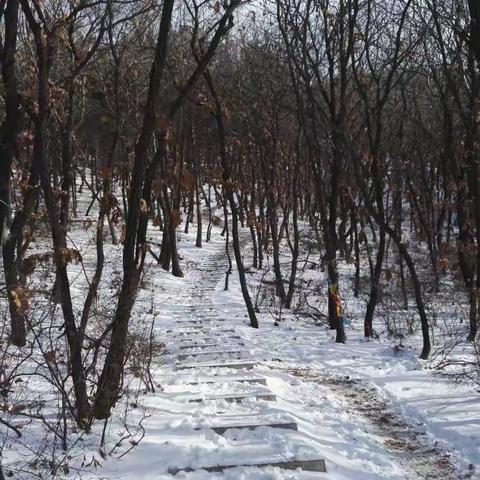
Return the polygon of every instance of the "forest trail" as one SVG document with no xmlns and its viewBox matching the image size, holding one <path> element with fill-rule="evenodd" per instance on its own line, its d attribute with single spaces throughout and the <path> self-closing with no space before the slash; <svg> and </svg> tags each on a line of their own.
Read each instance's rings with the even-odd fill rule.
<svg viewBox="0 0 480 480">
<path fill-rule="evenodd" d="M 206 472 L 219 472 L 245 467 L 290 470 L 300 469 L 311 472 L 325 472 L 325 461 L 312 451 L 308 454 L 293 454 L 287 450 L 277 448 L 282 441 L 287 445 L 298 443 L 298 450 L 302 448 L 297 425 L 276 403 L 276 396 L 268 386 L 266 377 L 258 371 L 256 359 L 250 354 L 249 347 L 237 330 L 235 321 L 226 317 L 214 300 L 217 285 L 222 283 L 227 266 L 224 253 L 216 252 L 196 265 L 199 277 L 191 281 L 187 279 L 171 319 L 175 323 L 164 335 L 165 347 L 178 374 L 173 385 L 164 385 L 165 390 L 175 394 L 176 398 L 197 405 L 191 419 L 195 424 L 193 428 L 194 433 L 209 431 L 224 438 L 227 445 L 210 459 L 208 454 L 199 456 L 200 464 L 194 465 L 187 463 L 169 467 L 168 471 L 171 475 L 198 470 Z"/>
<path fill-rule="evenodd" d="M 144 402 L 152 417 L 165 424 L 159 432 L 146 430 L 146 436 L 161 436 L 164 444 L 155 450 L 168 478 L 209 479 L 213 478 L 280 479 L 327 479 L 334 473 L 335 478 L 351 478 L 359 463 L 363 466 L 365 479 L 415 479 L 440 478 L 448 480 L 474 477 L 456 471 L 448 453 L 441 450 L 422 430 L 422 426 L 409 424 L 373 389 L 349 378 L 333 377 L 326 372 L 284 367 L 281 358 L 270 359 L 267 352 L 252 355 L 251 335 L 262 336 L 262 328 L 255 332 L 247 324 L 235 273 L 231 276 L 231 291 L 223 292 L 224 277 L 227 266 L 221 239 L 206 248 L 188 253 L 188 274 L 181 281 L 182 289 L 167 287 L 168 305 L 162 304 L 162 309 L 168 311 L 168 327 L 157 328 L 159 339 L 165 345 L 165 362 L 155 374 L 154 381 L 163 390 Z M 153 273 L 150 281 L 154 291 L 162 285 Z"/>
<path fill-rule="evenodd" d="M 122 1 L 0 0 L 0 369 L 0 480 L 180 480 L 331 480 L 480 479 L 480 59 L 480 0 L 446 1 L 381 0 L 339 1 L 277 0 L 273 2 L 215 1 Z M 225 279 L 228 264 L 236 269 Z"/>
</svg>

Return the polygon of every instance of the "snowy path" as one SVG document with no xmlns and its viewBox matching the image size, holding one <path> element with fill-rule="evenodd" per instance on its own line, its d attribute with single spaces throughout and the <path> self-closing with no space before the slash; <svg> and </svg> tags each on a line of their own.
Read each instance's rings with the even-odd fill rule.
<svg viewBox="0 0 480 480">
<path fill-rule="evenodd" d="M 282 360 L 280 351 L 270 352 L 264 336 L 273 333 L 270 328 L 251 329 L 248 325 L 235 272 L 232 276 L 228 293 L 222 290 L 226 265 L 223 252 L 223 239 L 217 235 L 202 250 L 195 249 L 189 236 L 182 237 L 181 247 L 188 270 L 185 278 L 177 279 L 153 269 L 148 276 L 148 289 L 155 293 L 154 309 L 158 309 L 159 316 L 155 324 L 155 335 L 165 346 L 164 362 L 153 370 L 154 382 L 162 391 L 141 396 L 139 402 L 145 414 L 145 437 L 136 448 L 116 462 L 105 462 L 103 471 L 121 480 L 157 478 L 199 480 L 222 479 L 229 480 L 331 479 L 338 480 L 390 480 L 439 478 L 450 480 L 475 477 L 456 471 L 447 452 L 440 450 L 418 425 L 413 425 L 397 414 L 377 392 L 349 379 L 332 377 L 323 372 L 300 365 L 294 369 L 288 358 Z M 321 473 L 324 459 L 328 473 Z M 144 301 L 147 306 L 150 300 L 146 291 Z M 302 465 L 305 471 L 291 470 Z"/>
<path fill-rule="evenodd" d="M 190 446 L 198 442 L 198 437 L 204 436 L 206 443 L 212 436 L 211 432 L 222 438 L 223 448 L 205 448 L 203 452 L 198 452 L 193 463 L 187 450 L 178 460 L 178 465 L 169 467 L 169 473 L 175 474 L 181 471 L 201 470 L 208 472 L 221 471 L 227 468 L 255 465 L 267 466 L 274 465 L 283 469 L 295 469 L 300 467 L 304 470 L 323 471 L 325 467 L 323 460 L 308 442 L 302 441 L 296 423 L 276 403 L 276 397 L 267 386 L 266 378 L 258 371 L 256 362 L 236 328 L 239 320 L 228 318 L 212 301 L 216 287 L 222 280 L 225 269 L 223 254 L 216 254 L 201 266 L 200 277 L 184 289 L 182 297 L 195 304 L 180 304 L 174 309 L 170 321 L 174 324 L 164 333 L 165 345 L 178 374 L 170 381 L 163 378 L 164 396 L 178 402 L 194 405 L 184 419 L 192 424 L 192 436 L 188 442 Z"/>
</svg>

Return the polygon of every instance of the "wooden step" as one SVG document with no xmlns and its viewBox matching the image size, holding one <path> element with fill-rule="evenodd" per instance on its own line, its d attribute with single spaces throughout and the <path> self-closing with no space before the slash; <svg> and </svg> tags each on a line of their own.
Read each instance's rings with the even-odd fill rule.
<svg viewBox="0 0 480 480">
<path fill-rule="evenodd" d="M 317 460 L 296 460 L 281 462 L 270 462 L 252 464 L 246 463 L 235 465 L 219 465 L 209 466 L 193 469 L 188 467 L 184 468 L 171 468 L 168 470 L 168 474 L 175 475 L 180 472 L 192 472 L 196 470 L 204 470 L 208 472 L 221 472 L 228 469 L 240 467 L 255 467 L 259 468 L 270 467 L 276 467 L 287 470 L 295 470 L 299 468 L 305 471 L 316 472 L 327 472 L 326 467 L 325 460 L 321 459 Z"/>
<path fill-rule="evenodd" d="M 252 362 L 207 362 L 203 363 L 183 364 L 177 364 L 177 369 L 205 368 L 221 368 L 244 369 L 252 369 L 256 364 Z"/>
<path fill-rule="evenodd" d="M 211 322 L 224 322 L 225 320 L 226 319 L 216 318 L 197 318 L 199 319 L 185 320 L 176 320 L 176 324 L 178 325 L 187 324 L 207 324 Z"/>
<path fill-rule="evenodd" d="M 234 355 L 249 354 L 248 350 L 209 350 L 211 351 L 199 352 L 194 352 L 182 354 L 178 354 L 178 360 L 181 361 L 186 359 L 190 357 L 195 357 L 207 355 L 223 356 L 224 355 Z"/>
<path fill-rule="evenodd" d="M 195 330 L 187 330 L 183 331 L 175 330 L 166 330 L 165 333 L 169 333 L 171 334 L 176 333 L 176 335 L 171 335 L 171 338 L 181 338 L 183 334 L 184 335 L 194 334 L 211 334 L 216 335 L 224 333 L 235 333 L 235 330 L 231 329 L 227 329 L 221 330 L 223 329 L 213 330 L 202 330 L 200 327 Z"/>
<path fill-rule="evenodd" d="M 222 336 L 220 337 L 211 337 L 189 338 L 181 338 L 183 339 L 178 342 L 182 346 L 185 342 L 187 345 L 202 346 L 204 343 L 201 342 L 216 342 L 220 338 L 223 340 L 240 340 L 243 338 L 240 336 Z"/>
<path fill-rule="evenodd" d="M 233 382 L 240 383 L 267 385 L 266 379 L 259 377 L 237 377 L 217 376 L 213 376 L 206 379 L 195 381 L 188 381 L 184 384 L 195 385 L 204 384 L 227 383 Z"/>
<path fill-rule="evenodd" d="M 247 393 L 245 394 L 232 394 L 216 395 L 206 396 L 202 398 L 196 398 L 188 400 L 189 403 L 201 403 L 207 401 L 224 400 L 231 403 L 240 402 L 247 399 L 252 399 L 268 401 L 276 401 L 275 395 L 266 393 Z"/>
<path fill-rule="evenodd" d="M 206 428 L 212 430 L 216 433 L 220 435 L 224 434 L 227 430 L 235 429 L 254 430 L 258 428 L 265 427 L 277 429 L 281 429 L 298 431 L 298 427 L 296 423 L 292 422 L 281 422 L 277 423 L 261 423 L 246 425 L 239 424 L 237 425 L 213 426 L 209 426 L 197 427 L 193 430 L 201 430 L 202 428 Z"/>
<path fill-rule="evenodd" d="M 187 349 L 196 348 L 206 348 L 219 347 L 223 346 L 218 343 L 205 343 L 201 344 L 195 343 L 190 343 L 192 344 L 188 344 L 180 346 L 179 349 L 183 350 Z M 224 346 L 228 347 L 239 346 L 245 347 L 244 343 L 239 342 L 239 343 L 234 344 L 230 345 L 223 345 Z"/>
<path fill-rule="evenodd" d="M 235 333 L 235 331 L 231 329 L 225 329 L 223 325 L 212 325 L 219 328 L 212 328 L 211 324 L 207 325 L 196 324 L 194 325 L 184 325 L 186 326 L 174 329 L 169 329 L 164 332 L 171 335 L 169 337 L 175 337 L 176 335 L 187 334 L 212 333 L 210 334 L 225 333 Z M 187 330 L 183 330 L 184 327 Z"/>
</svg>

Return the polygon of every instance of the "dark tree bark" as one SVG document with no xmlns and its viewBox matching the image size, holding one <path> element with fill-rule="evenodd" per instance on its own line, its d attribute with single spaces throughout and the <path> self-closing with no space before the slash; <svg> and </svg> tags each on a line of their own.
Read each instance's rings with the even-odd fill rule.
<svg viewBox="0 0 480 480">
<path fill-rule="evenodd" d="M 352 204 L 351 211 L 351 220 L 353 231 L 354 253 L 355 270 L 354 283 L 354 294 L 355 298 L 358 298 L 360 293 L 360 246 L 358 229 L 357 212 L 357 206 Z"/>
<path fill-rule="evenodd" d="M 197 177 L 195 187 L 196 214 L 197 222 L 196 241 L 195 246 L 198 248 L 202 248 L 202 209 L 201 204 L 199 182 L 200 181 Z"/>
<path fill-rule="evenodd" d="M 228 265 L 227 270 L 225 276 L 224 290 L 227 291 L 229 287 L 229 278 L 232 272 L 232 267 L 233 267 L 230 253 L 229 232 L 230 230 L 228 226 L 228 213 L 227 204 L 225 199 L 223 207 L 224 214 L 225 228 L 226 233 L 225 238 L 225 249 Z"/>
<path fill-rule="evenodd" d="M 299 248 L 300 243 L 298 221 L 298 202 L 295 183 L 296 183 L 296 179 L 294 179 L 293 195 L 292 202 L 293 202 L 292 209 L 293 242 L 291 242 L 290 249 L 292 255 L 288 289 L 285 300 L 285 308 L 291 308 L 292 301 L 295 290 L 296 277 L 298 268 Z"/>
<path fill-rule="evenodd" d="M 11 226 L 10 184 L 12 175 L 11 167 L 15 154 L 15 143 L 21 128 L 22 119 L 15 67 L 19 4 L 18 0 L 7 0 L 4 14 L 5 20 L 5 32 L 3 46 L 0 50 L 1 71 L 5 93 L 5 116 L 0 128 L 0 245 L 2 245 L 3 263 L 10 315 L 10 340 L 14 345 L 23 346 L 26 342 L 25 314 L 15 301 L 15 296 L 20 293 L 21 287 L 18 276 L 18 269 L 21 259 L 16 257 L 16 252 L 21 250 L 21 244 L 23 236 L 22 231 L 34 203 L 36 176 L 35 173 L 31 174 L 29 183 L 32 188 L 25 195 L 23 210 L 17 213 Z"/>
<path fill-rule="evenodd" d="M 469 9 L 471 18 L 470 29 L 470 44 L 471 48 L 475 54 L 477 61 L 480 66 L 480 3 L 476 0 L 468 0 Z"/>
</svg>

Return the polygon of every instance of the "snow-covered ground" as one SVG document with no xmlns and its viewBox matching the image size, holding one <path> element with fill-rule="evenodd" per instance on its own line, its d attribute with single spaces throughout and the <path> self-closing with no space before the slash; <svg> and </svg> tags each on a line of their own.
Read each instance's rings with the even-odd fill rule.
<svg viewBox="0 0 480 480">
<path fill-rule="evenodd" d="M 49 476 L 44 465 L 30 466 L 29 461 L 48 436 L 36 422 L 21 424 L 13 413 L 7 418 L 21 427 L 23 434 L 21 440 L 10 430 L 3 451 L 3 468 L 7 474 L 10 468 L 17 478 L 59 478 L 138 480 L 172 478 L 195 480 L 219 479 L 234 480 L 324 479 L 343 480 L 439 478 L 446 479 L 480 478 L 480 395 L 473 385 L 455 383 L 434 373 L 428 362 L 418 361 L 417 339 L 406 340 L 403 349 L 392 348 L 390 340 L 364 341 L 361 330 L 361 301 L 345 298 L 351 323 L 347 328 L 347 344 L 335 344 L 332 332 L 306 318 L 283 311 L 279 322 L 270 308 L 259 308 L 260 329 L 250 329 L 235 270 L 230 278 L 230 290 L 223 291 L 225 269 L 224 240 L 215 226 L 211 241 L 195 249 L 195 227 L 189 235 L 179 234 L 179 246 L 185 278 L 176 278 L 153 263 L 148 266 L 132 319 L 131 333 L 139 336 L 140 343 L 149 337 L 153 324 L 154 352 L 150 373 L 154 391 L 145 387 L 145 372 L 128 380 L 126 397 L 117 405 L 113 419 L 105 427 L 105 447 L 99 448 L 104 425 L 98 422 L 87 436 L 71 430 L 63 469 Z M 101 301 L 107 306 L 112 304 L 120 272 L 121 247 L 108 246 L 108 263 Z M 327 473 L 248 467 L 243 465 L 325 459 Z M 82 253 L 86 267 L 94 252 L 89 236 L 79 230 L 71 234 Z M 207 364 L 218 362 L 254 364 L 251 369 L 204 366 L 184 367 L 197 362 Z M 80 267 L 72 264 L 73 291 L 81 296 L 84 281 Z M 37 379 L 29 381 L 29 388 L 38 388 L 38 397 L 48 396 L 48 385 Z M 217 473 L 201 470 L 215 465 L 240 466 Z M 266 425 L 254 429 L 232 428 L 218 434 L 212 428 L 254 425 Z M 261 276 L 253 273 L 250 277 L 251 294 L 255 295 Z M 297 429 L 270 427 L 279 424 L 297 424 Z M 151 228 L 152 240 L 160 241 L 161 233 Z M 247 397 L 231 403 L 224 397 Z M 207 350 L 210 355 L 194 355 Z M 3 439 L 7 431 L 1 426 Z"/>
</svg>

